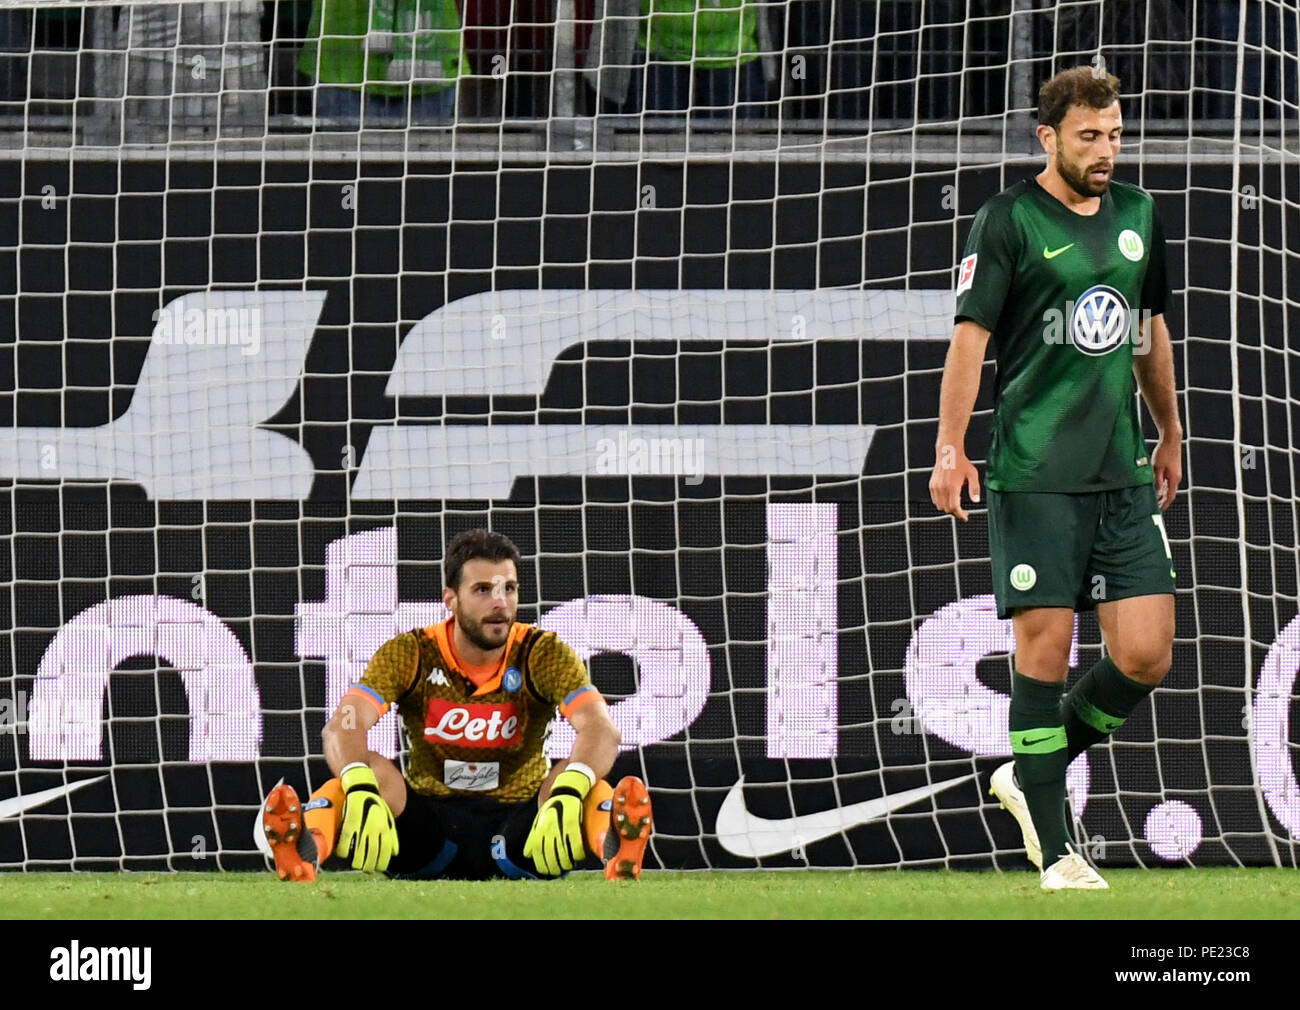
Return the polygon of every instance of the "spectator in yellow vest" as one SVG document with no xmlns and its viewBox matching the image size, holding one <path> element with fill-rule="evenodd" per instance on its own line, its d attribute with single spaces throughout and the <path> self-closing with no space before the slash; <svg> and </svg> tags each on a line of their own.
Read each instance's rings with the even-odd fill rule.
<svg viewBox="0 0 1300 1010">
<path fill-rule="evenodd" d="M 640 18 L 626 102 L 608 111 L 627 112 L 671 112 L 688 110 L 704 116 L 730 116 L 734 111 L 743 117 L 761 116 L 766 87 L 760 55 L 759 22 L 761 5 L 753 0 L 640 0 Z"/>
<path fill-rule="evenodd" d="M 314 0 L 311 20 L 298 65 L 300 71 L 316 80 L 316 113 L 319 118 L 362 121 L 364 125 L 400 125 L 409 122 L 448 121 L 454 117 L 457 80 L 462 71 L 463 51 L 460 16 L 455 0 Z"/>
</svg>

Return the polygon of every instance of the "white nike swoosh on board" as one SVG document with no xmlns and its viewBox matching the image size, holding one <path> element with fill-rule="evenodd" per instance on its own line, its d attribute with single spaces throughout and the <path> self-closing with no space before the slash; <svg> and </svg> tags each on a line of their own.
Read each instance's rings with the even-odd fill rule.
<svg viewBox="0 0 1300 1010">
<path fill-rule="evenodd" d="M 5 800 L 0 800 L 0 820 L 17 816 L 26 811 L 43 805 L 73 792 L 83 787 L 103 780 L 106 776 L 102 775 L 96 778 L 87 779 L 34 793 L 16 796 Z"/>
<path fill-rule="evenodd" d="M 766 819 L 750 813 L 745 806 L 743 791 L 744 776 L 731 788 L 718 812 L 715 828 L 718 841 L 727 852 L 740 857 L 757 858 L 779 854 L 851 829 L 928 798 L 976 777 L 972 774 L 931 785 L 918 787 L 878 798 L 814 813 L 782 819 Z"/>
</svg>

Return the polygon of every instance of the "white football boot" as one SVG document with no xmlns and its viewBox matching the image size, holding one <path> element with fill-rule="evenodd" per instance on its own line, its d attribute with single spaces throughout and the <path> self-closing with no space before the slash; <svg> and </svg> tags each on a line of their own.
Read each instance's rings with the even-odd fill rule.
<svg viewBox="0 0 1300 1010">
<path fill-rule="evenodd" d="M 1021 828 L 1025 850 L 1029 860 L 1041 873 L 1043 869 L 1041 846 L 1023 792 L 1015 781 L 1014 772 L 1014 761 L 1009 761 L 996 769 L 992 776 L 990 784 L 990 794 L 999 800 L 1001 807 L 1011 813 Z"/>
<path fill-rule="evenodd" d="M 1040 888 L 1049 891 L 1068 889 L 1109 889 L 1108 883 L 1072 847 L 1067 845 L 1067 855 L 1055 862 L 1042 873 L 1040 880 Z"/>
</svg>

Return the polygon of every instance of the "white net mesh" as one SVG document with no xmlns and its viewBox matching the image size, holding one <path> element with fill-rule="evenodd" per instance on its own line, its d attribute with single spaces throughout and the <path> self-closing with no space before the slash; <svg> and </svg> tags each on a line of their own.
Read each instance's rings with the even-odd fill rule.
<svg viewBox="0 0 1300 1010">
<path fill-rule="evenodd" d="M 1297 529 L 1292 383 L 1298 217 L 1296 3 L 956 3 L 659 3 L 657 28 L 636 0 L 312 5 L 234 1 L 178 4 L 0 4 L 0 353 L 9 430 L 0 440 L 0 612 L 9 616 L 0 686 L 0 867 L 258 867 L 249 828 L 259 797 L 282 775 L 304 790 L 327 777 L 318 734 L 338 697 L 385 638 L 440 618 L 442 546 L 459 530 L 490 524 L 523 551 L 524 618 L 557 630 L 584 655 L 625 736 L 617 773 L 642 774 L 656 798 L 655 866 L 1025 866 L 1015 823 L 986 799 L 988 775 L 1006 755 L 1011 632 L 992 607 L 984 515 L 958 527 L 928 499 L 940 376 L 952 319 L 952 269 L 980 203 L 1040 163 L 1032 133 L 1037 84 L 1059 68 L 1101 60 L 1123 80 L 1126 139 L 1120 174 L 1155 193 L 1169 237 L 1187 489 L 1166 517 L 1180 585 L 1174 668 L 1151 702 L 1070 772 L 1082 843 L 1101 864 L 1295 864 L 1300 818 L 1296 779 Z M 1073 676 L 1101 656 L 1096 620 L 1080 618 Z M 991 367 L 967 445 L 974 458 L 987 445 Z M 392 717 L 373 730 L 372 747 L 396 756 L 402 744 Z M 566 754 L 572 731 L 557 723 L 552 753 Z"/>
</svg>

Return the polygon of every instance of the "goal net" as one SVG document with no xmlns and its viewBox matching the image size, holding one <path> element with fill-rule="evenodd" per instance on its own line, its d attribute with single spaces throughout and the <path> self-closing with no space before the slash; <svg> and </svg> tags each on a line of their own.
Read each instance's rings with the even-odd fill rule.
<svg viewBox="0 0 1300 1010">
<path fill-rule="evenodd" d="M 1296 456 L 1300 242 L 1296 3 L 681 2 L 629 0 L 404 0 L 397 2 L 0 3 L 0 400 L 8 422 L 0 453 L 0 869 L 257 869 L 251 826 L 261 797 L 281 777 L 307 792 L 328 778 L 319 733 L 342 693 L 391 635 L 443 619 L 441 552 L 458 531 L 489 525 L 521 548 L 522 619 L 556 631 L 582 654 L 624 737 L 614 776 L 635 772 L 650 784 L 657 820 L 649 865 L 671 868 L 1027 867 L 1016 823 L 987 796 L 989 775 L 1006 757 L 1012 633 L 993 607 L 985 512 L 957 524 L 929 503 L 940 376 L 952 325 L 954 268 L 979 205 L 1042 164 L 1033 134 L 1037 87 L 1056 70 L 1087 63 L 1121 77 L 1126 130 L 1117 175 L 1154 193 L 1169 239 L 1179 408 L 1186 431 L 1184 488 L 1165 518 L 1178 579 L 1174 668 L 1148 704 L 1070 768 L 1079 842 L 1099 865 L 1295 865 L 1300 834 Z M 1070 682 L 1102 655 L 1096 619 L 1080 616 Z M 966 446 L 981 466 L 990 422 L 991 363 Z M 406 744 L 392 715 L 372 730 L 371 749 L 401 759 Z M 548 746 L 563 758 L 574 737 L 560 719 Z"/>
</svg>

